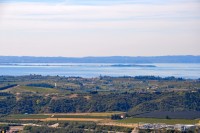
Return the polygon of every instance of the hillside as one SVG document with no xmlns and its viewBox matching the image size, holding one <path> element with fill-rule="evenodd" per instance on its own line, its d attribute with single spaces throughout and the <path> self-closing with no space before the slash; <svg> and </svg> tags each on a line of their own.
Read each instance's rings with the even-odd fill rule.
<svg viewBox="0 0 200 133">
<path fill-rule="evenodd" d="M 57 113 L 102 112 L 116 111 L 127 112 L 131 116 L 145 116 L 166 117 L 165 113 L 162 116 L 162 112 L 178 112 L 192 111 L 194 115 L 186 116 L 188 115 L 181 115 L 185 118 L 197 118 L 198 114 L 200 111 L 200 80 L 189 80 L 178 78 L 172 78 L 148 77 L 106 77 L 92 78 L 68 77 L 31 75 L 29 76 L 22 76 L 18 77 L 8 76 L 0 76 L 0 114 L 22 114 L 26 113 L 30 114 L 47 113 Z M 154 114 L 146 114 L 144 113 L 159 111 L 158 116 Z M 180 117 L 173 113 L 172 113 L 172 117 Z M 53 86 L 56 81 L 56 86 Z"/>
<path fill-rule="evenodd" d="M 200 63 L 200 56 L 160 56 L 144 57 L 140 56 L 136 57 L 120 56 L 102 57 L 85 57 L 81 58 L 69 57 L 40 57 L 22 56 L 0 56 L 0 63 Z"/>
</svg>

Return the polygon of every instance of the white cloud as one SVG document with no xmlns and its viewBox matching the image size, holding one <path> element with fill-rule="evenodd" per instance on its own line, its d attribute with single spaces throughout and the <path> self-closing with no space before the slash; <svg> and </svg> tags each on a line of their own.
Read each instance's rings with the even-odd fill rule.
<svg viewBox="0 0 200 133">
<path fill-rule="evenodd" d="M 32 17 L 34 18 L 38 17 L 40 20 L 41 16 L 43 17 L 56 17 L 56 15 L 59 15 L 63 17 L 75 18 L 79 18 L 79 17 L 87 19 L 88 18 L 94 19 L 97 18 L 111 18 L 109 17 L 116 18 L 137 17 L 137 16 L 142 17 L 147 17 L 147 15 L 151 17 L 155 17 L 156 15 L 160 15 L 156 17 L 158 17 L 162 15 L 176 16 L 177 15 L 195 15 L 192 13 L 194 13 L 199 16 L 199 4 L 195 3 L 187 3 L 172 5 L 151 5 L 141 4 L 119 5 L 101 6 L 93 5 L 95 6 L 81 5 L 57 5 L 37 3 L 16 3 L 14 4 L 6 4 L 6 8 L 4 8 L 4 16 L 7 17 L 24 17 L 24 18 L 28 17 L 28 18 Z"/>
<path fill-rule="evenodd" d="M 9 30 L 9 27 L 14 30 L 17 29 L 45 29 L 54 29 L 63 29 L 70 28 L 68 29 L 76 28 L 74 29 L 81 28 L 109 28 L 124 28 L 145 27 L 143 28 L 150 26 L 151 27 L 160 22 L 160 24 L 165 23 L 164 25 L 169 25 L 169 26 L 173 23 L 177 26 L 177 22 L 190 21 L 185 23 L 195 23 L 193 22 L 199 23 L 199 20 L 195 19 L 200 16 L 198 13 L 199 9 L 196 3 L 172 5 L 136 5 L 129 5 L 95 6 L 71 5 L 57 5 L 37 3 L 16 3 L 14 4 L 7 4 L 7 6 L 4 10 L 4 14 L 2 15 L 0 20 L 1 24 L 0 28 Z"/>
<path fill-rule="evenodd" d="M 198 45 L 200 41 L 199 37 L 200 33 L 200 7 L 199 2 L 192 1 L 190 2 L 172 2 L 165 4 L 143 4 L 145 3 L 127 4 L 101 5 L 71 5 L 64 3 L 64 4 L 34 3 L 4 3 L 1 7 L 3 7 L 3 13 L 0 13 L 0 45 L 1 47 L 0 54 L 5 54 L 38 55 L 84 56 L 93 55 L 150 55 L 181 54 L 195 54 L 200 53 L 200 49 Z M 48 47 L 46 51 L 42 50 Z"/>
</svg>

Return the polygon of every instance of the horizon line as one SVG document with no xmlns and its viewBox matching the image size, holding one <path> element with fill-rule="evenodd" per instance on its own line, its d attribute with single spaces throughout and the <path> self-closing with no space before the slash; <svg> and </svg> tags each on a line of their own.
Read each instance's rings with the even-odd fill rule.
<svg viewBox="0 0 200 133">
<path fill-rule="evenodd" d="M 22 56 L 18 55 L 0 55 L 0 57 L 27 57 L 42 58 L 97 58 L 112 57 L 165 57 L 170 56 L 168 57 L 177 56 L 200 56 L 200 55 L 190 55 L 184 54 L 186 55 L 159 55 L 141 56 L 143 55 L 133 56 L 120 55 L 106 56 L 41 56 L 27 55 L 20 55 Z"/>
</svg>

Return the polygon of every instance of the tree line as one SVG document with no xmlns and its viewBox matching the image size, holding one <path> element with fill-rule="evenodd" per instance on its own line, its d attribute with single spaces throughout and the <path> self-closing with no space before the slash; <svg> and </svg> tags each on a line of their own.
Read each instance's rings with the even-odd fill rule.
<svg viewBox="0 0 200 133">
<path fill-rule="evenodd" d="M 1 98 L 0 99 L 0 114 L 12 114 L 10 113 L 18 114 L 22 114 L 27 113 L 31 114 L 42 113 L 57 113 L 80 112 L 100 112 L 115 111 L 119 111 L 128 112 L 130 116 L 135 112 L 140 112 L 163 111 L 200 111 L 200 91 L 195 92 L 181 92 L 183 93 L 175 92 L 170 92 L 155 94 L 157 93 L 148 93 L 144 94 L 134 93 L 123 93 L 119 94 L 115 93 L 107 94 L 90 94 L 90 99 L 86 99 L 83 94 L 78 96 L 79 97 L 69 98 L 70 97 L 60 98 L 58 97 L 55 99 L 50 96 L 46 97 L 35 94 L 36 95 L 27 95 L 21 96 L 18 100 L 13 94 L 7 93 L 0 93 Z"/>
</svg>

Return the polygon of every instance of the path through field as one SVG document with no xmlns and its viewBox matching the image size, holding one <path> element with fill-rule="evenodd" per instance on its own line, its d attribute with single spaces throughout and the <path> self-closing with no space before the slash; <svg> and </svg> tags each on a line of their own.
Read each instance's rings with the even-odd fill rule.
<svg viewBox="0 0 200 133">
<path fill-rule="evenodd" d="M 44 121 L 87 121 L 96 122 L 104 120 L 104 119 L 90 118 L 48 118 L 44 119 L 18 119 L 23 121 L 30 120 L 34 120 L 37 121 L 35 120 Z"/>
<path fill-rule="evenodd" d="M 113 126 L 125 127 L 134 128 L 138 127 L 138 124 L 134 124 L 128 123 L 130 124 L 126 123 L 125 123 L 111 122 L 113 121 L 107 123 L 101 122 L 103 123 L 98 123 L 98 125 L 102 125 Z"/>
</svg>

